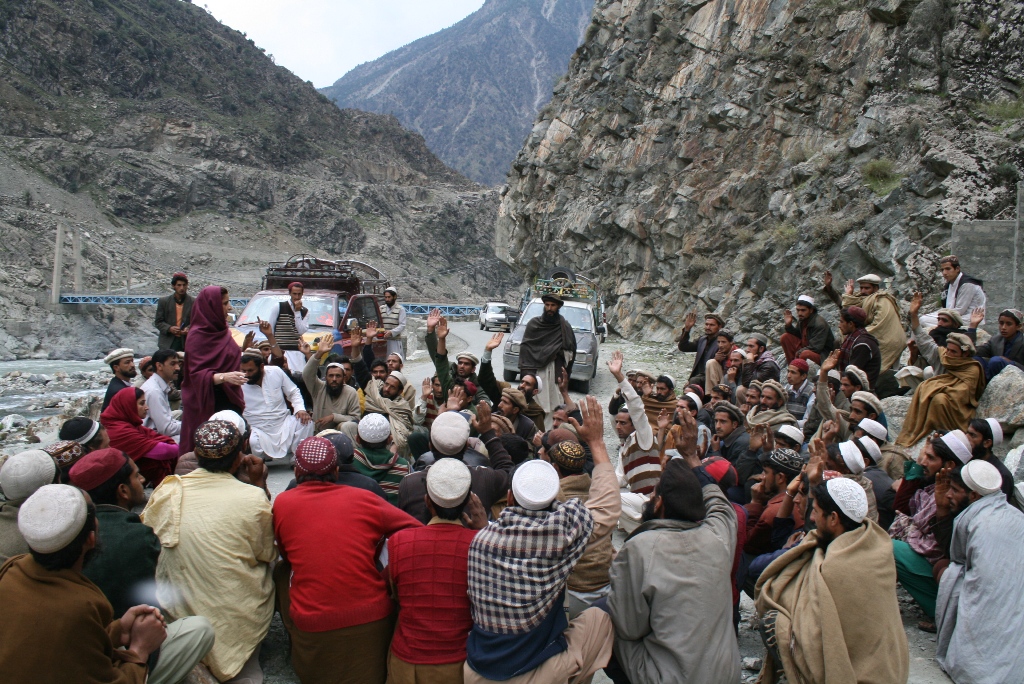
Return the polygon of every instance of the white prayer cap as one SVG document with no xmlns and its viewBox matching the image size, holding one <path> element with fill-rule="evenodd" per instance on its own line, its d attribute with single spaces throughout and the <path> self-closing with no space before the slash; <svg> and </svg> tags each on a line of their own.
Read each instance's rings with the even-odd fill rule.
<svg viewBox="0 0 1024 684">
<path fill-rule="evenodd" d="M 460 412 L 448 411 L 440 414 L 436 417 L 430 428 L 430 442 L 433 450 L 442 455 L 451 456 L 459 453 L 464 449 L 470 434 L 470 424 Z"/>
<path fill-rule="evenodd" d="M 965 464 L 972 459 L 972 447 L 968 437 L 962 430 L 957 429 L 949 432 L 941 437 L 942 441 L 949 447 L 960 461 Z"/>
<path fill-rule="evenodd" d="M 1002 477 L 997 468 L 987 461 L 977 459 L 969 462 L 961 469 L 961 475 L 965 485 L 975 492 L 983 496 L 999 492 L 1002 486 Z"/>
<path fill-rule="evenodd" d="M 684 396 L 691 398 L 695 403 L 697 407 L 698 412 L 702 410 L 703 406 L 703 403 L 700 398 L 696 393 L 692 392 L 687 392 Z"/>
<path fill-rule="evenodd" d="M 30 548 L 39 553 L 47 554 L 56 552 L 68 546 L 83 529 L 88 513 L 86 500 L 81 490 L 70 485 L 50 484 L 40 488 L 21 505 L 18 514 L 18 528 Z"/>
<path fill-rule="evenodd" d="M 397 352 L 390 352 L 387 356 L 389 359 L 391 355 L 392 356 L 396 356 L 403 365 L 405 360 L 402 354 Z"/>
<path fill-rule="evenodd" d="M 879 422 L 868 418 L 862 418 L 856 426 L 867 434 L 879 440 L 886 441 L 888 436 L 888 431 L 886 427 Z"/>
<path fill-rule="evenodd" d="M 989 418 L 985 420 L 988 424 L 992 433 L 993 446 L 1001 444 L 1004 437 L 1001 425 L 997 419 L 993 418 Z"/>
<path fill-rule="evenodd" d="M 236 412 L 231 410 L 222 410 L 213 414 L 209 420 L 212 421 L 217 420 L 226 421 L 234 425 L 238 431 L 240 436 L 244 436 L 247 430 L 247 424 L 243 417 Z"/>
<path fill-rule="evenodd" d="M 841 375 L 837 369 L 833 369 L 828 372 L 828 377 L 837 380 L 841 380 Z"/>
<path fill-rule="evenodd" d="M 119 348 L 110 352 L 104 359 L 104 363 L 108 365 L 125 358 L 134 358 L 134 350 L 127 348 Z"/>
<path fill-rule="evenodd" d="M 878 275 L 874 274 L 867 274 L 858 278 L 857 281 L 859 283 L 865 282 L 877 285 L 881 285 L 882 279 Z"/>
<path fill-rule="evenodd" d="M 804 303 L 812 307 L 815 307 L 815 300 L 811 297 L 802 293 L 797 299 L 797 304 Z"/>
<path fill-rule="evenodd" d="M 391 429 L 389 419 L 382 414 L 376 413 L 368 413 L 360 419 L 357 430 L 359 438 L 365 443 L 370 444 L 379 444 L 385 442 L 391 434 Z"/>
<path fill-rule="evenodd" d="M 512 484 L 513 495 L 517 504 L 528 510 L 542 510 L 548 507 L 557 496 L 560 489 L 559 479 L 556 469 L 549 463 L 542 460 L 530 460 L 523 463 L 515 472 Z"/>
<path fill-rule="evenodd" d="M 396 288 L 392 286 L 388 286 L 384 291 L 384 293 L 390 293 L 388 292 L 395 294 L 397 297 L 398 293 L 398 292 Z"/>
<path fill-rule="evenodd" d="M 11 456 L 3 465 L 0 471 L 0 489 L 9 501 L 17 501 L 27 498 L 40 488 L 53 482 L 56 472 L 56 465 L 53 458 L 46 452 L 38 449 L 34 449 Z"/>
<path fill-rule="evenodd" d="M 401 383 L 401 387 L 404 388 L 408 384 L 405 376 L 400 371 L 394 370 L 389 373 L 389 377 L 394 377 Z"/>
<path fill-rule="evenodd" d="M 863 472 L 865 468 L 864 458 L 860 450 L 854 442 L 850 441 L 846 441 L 838 445 L 844 462 L 847 468 L 854 474 L 859 474 Z"/>
<path fill-rule="evenodd" d="M 786 437 L 797 443 L 798 445 L 802 445 L 804 441 L 804 435 L 802 431 L 794 425 L 785 424 L 779 427 L 777 433 Z"/>
<path fill-rule="evenodd" d="M 865 490 L 856 482 L 846 477 L 838 477 L 826 481 L 827 491 L 837 505 L 844 514 L 856 523 L 862 523 L 868 512 L 868 502 Z"/>
<path fill-rule="evenodd" d="M 470 490 L 472 480 L 470 470 L 461 460 L 454 458 L 441 458 L 428 468 L 426 480 L 427 493 L 435 504 L 444 508 L 455 508 L 464 501 Z"/>
<path fill-rule="evenodd" d="M 876 464 L 880 463 L 882 459 L 881 451 L 877 443 L 867 435 L 863 435 L 858 441 L 868 453 L 874 462 Z"/>
</svg>

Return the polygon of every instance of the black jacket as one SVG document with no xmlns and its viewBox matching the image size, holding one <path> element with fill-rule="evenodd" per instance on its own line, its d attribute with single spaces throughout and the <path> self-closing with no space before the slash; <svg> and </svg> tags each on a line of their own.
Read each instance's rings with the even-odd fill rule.
<svg viewBox="0 0 1024 684">
<path fill-rule="evenodd" d="M 706 335 L 701 336 L 695 341 L 691 341 L 689 338 L 691 330 L 684 329 L 678 341 L 678 349 L 682 352 L 696 352 L 695 363 L 688 378 L 692 378 L 697 375 L 704 375 L 705 367 L 706 362 L 714 358 L 717 351 L 717 339 L 710 338 Z"/>
<path fill-rule="evenodd" d="M 835 336 L 829 324 L 821 315 L 815 314 L 806 322 L 798 320 L 794 316 L 793 324 L 785 326 L 785 332 L 802 339 L 804 330 L 806 329 L 807 344 L 806 348 L 825 357 L 835 349 Z"/>
<path fill-rule="evenodd" d="M 184 338 L 171 335 L 169 331 L 176 323 L 176 312 L 174 295 L 172 294 L 158 300 L 155 314 L 154 323 L 159 332 L 158 349 L 171 349 L 175 340 L 179 341 L 183 351 Z M 192 296 L 186 294 L 183 305 L 182 318 L 182 327 L 189 327 L 191 310 L 194 300 Z"/>
</svg>

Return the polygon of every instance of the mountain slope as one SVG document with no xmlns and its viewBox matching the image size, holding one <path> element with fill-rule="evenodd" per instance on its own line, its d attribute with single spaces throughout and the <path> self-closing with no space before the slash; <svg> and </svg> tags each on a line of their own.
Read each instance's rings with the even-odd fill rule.
<svg viewBox="0 0 1024 684">
<path fill-rule="evenodd" d="M 579 43 L 590 16 L 593 0 L 488 0 L 481 9 L 455 25 L 355 68 L 322 92 L 341 106 L 395 115 L 403 125 L 423 135 L 431 149 L 447 163 L 478 182 L 495 185 L 503 183 L 511 161 L 520 148 L 539 109 L 549 100 L 553 83 L 564 72 L 570 56 Z"/>
<path fill-rule="evenodd" d="M 420 135 L 402 128 L 394 117 L 341 109 L 273 61 L 242 34 L 219 23 L 204 10 L 179 0 L 0 0 L 0 231 L 0 262 L 8 274 L 35 282 L 51 266 L 56 222 L 84 232 L 84 289 L 104 288 L 110 256 L 115 286 L 124 285 L 130 268 L 132 292 L 161 292 L 175 269 L 189 270 L 195 284 L 227 283 L 240 295 L 256 290 L 265 263 L 300 251 L 357 258 L 375 264 L 391 275 L 407 300 L 470 299 L 500 296 L 511 281 L 504 269 L 497 269 L 490 239 L 496 204 L 494 193 L 467 180 L 433 155 Z M 0 356 L 47 353 L 51 333 L 20 302 L 0 298 L 0 320 L 25 322 L 32 332 L 0 340 Z M 68 285 L 73 272 L 69 237 L 64 260 Z M 93 357 L 99 350 L 80 348 L 74 354 Z"/>
<path fill-rule="evenodd" d="M 872 271 L 888 279 L 898 298 L 938 290 L 937 259 L 950 249 L 952 223 L 970 219 L 1013 218 L 1014 183 L 1024 168 L 1024 75 L 1021 1 L 877 0 L 640 0 L 628 3 L 599 0 L 582 44 L 515 162 L 499 212 L 496 250 L 529 277 L 557 263 L 597 278 L 609 296 L 609 321 L 621 333 L 666 340 L 678 332 L 686 310 L 717 310 L 730 319 L 730 329 L 781 332 L 781 314 L 800 293 L 817 293 L 825 269 L 832 269 L 838 282 Z"/>
</svg>

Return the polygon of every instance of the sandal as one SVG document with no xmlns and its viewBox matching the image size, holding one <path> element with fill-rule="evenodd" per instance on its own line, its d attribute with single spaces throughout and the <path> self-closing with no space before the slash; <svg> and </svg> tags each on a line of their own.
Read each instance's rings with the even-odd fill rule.
<svg viewBox="0 0 1024 684">
<path fill-rule="evenodd" d="M 917 627 L 922 631 L 930 633 L 937 633 L 937 627 L 935 622 L 927 621 L 921 620 L 923 621 L 919 621 Z"/>
</svg>

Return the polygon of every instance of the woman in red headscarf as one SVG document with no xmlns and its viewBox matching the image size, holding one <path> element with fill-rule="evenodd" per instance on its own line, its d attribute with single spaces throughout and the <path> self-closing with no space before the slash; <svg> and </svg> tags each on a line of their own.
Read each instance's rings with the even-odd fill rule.
<svg viewBox="0 0 1024 684">
<path fill-rule="evenodd" d="M 196 428 L 220 410 L 232 410 L 241 415 L 245 406 L 241 387 L 246 381 L 245 374 L 240 371 L 241 350 L 228 331 L 227 316 L 231 309 L 227 288 L 209 285 L 200 292 L 192 307 L 189 332 L 185 345 L 185 357 L 181 388 L 182 396 L 182 426 L 178 453 L 183 454 L 193 451 L 193 435 Z"/>
<path fill-rule="evenodd" d="M 111 447 L 126 452 L 137 465 L 147 482 L 155 487 L 168 475 L 173 473 L 178 458 L 178 447 L 172 438 L 158 433 L 142 424 L 148 410 L 144 391 L 138 388 L 128 387 L 117 392 L 106 409 L 101 413 L 100 422 L 108 432 Z"/>
</svg>

